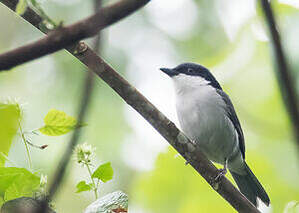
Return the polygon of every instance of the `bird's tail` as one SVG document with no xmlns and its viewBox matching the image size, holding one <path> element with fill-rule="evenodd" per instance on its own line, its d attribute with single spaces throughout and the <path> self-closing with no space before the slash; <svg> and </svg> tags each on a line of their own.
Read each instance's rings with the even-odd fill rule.
<svg viewBox="0 0 299 213">
<path fill-rule="evenodd" d="M 257 197 L 261 199 L 268 207 L 270 203 L 270 200 L 267 194 L 262 186 L 258 180 L 248 166 L 245 161 L 245 166 L 246 174 L 244 175 L 240 175 L 236 173 L 232 172 L 231 173 L 242 194 L 246 196 L 246 198 L 256 206 L 257 206 Z"/>
</svg>

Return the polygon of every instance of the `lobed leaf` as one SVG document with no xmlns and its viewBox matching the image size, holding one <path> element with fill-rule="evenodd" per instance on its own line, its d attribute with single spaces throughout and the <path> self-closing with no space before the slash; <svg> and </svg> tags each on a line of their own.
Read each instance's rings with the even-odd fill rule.
<svg viewBox="0 0 299 213">
<path fill-rule="evenodd" d="M 88 184 L 84 181 L 80 181 L 76 186 L 77 190 L 76 193 L 79 193 L 84 191 L 88 191 L 92 190 L 92 186 L 89 184 Z"/>
<path fill-rule="evenodd" d="M 111 166 L 111 163 L 109 162 L 104 164 L 103 164 L 98 167 L 94 172 L 92 175 L 92 178 L 96 178 L 104 182 L 106 182 L 112 179 L 113 177 L 113 170 Z"/>
<path fill-rule="evenodd" d="M 45 135 L 52 136 L 56 136 L 63 135 L 69 132 L 77 127 L 81 127 L 86 125 L 84 124 L 77 125 L 77 120 L 73 117 L 66 114 L 65 112 L 54 109 L 51 109 L 47 114 L 44 119 L 44 121 L 45 125 L 39 129 L 40 132 Z"/>
<path fill-rule="evenodd" d="M 33 174 L 27 170 L 23 168 L 9 167 L 4 167 L 0 168 L 0 196 L 2 200 L 6 201 L 14 199 L 25 196 L 29 197 L 33 196 L 33 194 L 38 188 L 39 190 L 40 179 L 37 175 Z"/>
</svg>

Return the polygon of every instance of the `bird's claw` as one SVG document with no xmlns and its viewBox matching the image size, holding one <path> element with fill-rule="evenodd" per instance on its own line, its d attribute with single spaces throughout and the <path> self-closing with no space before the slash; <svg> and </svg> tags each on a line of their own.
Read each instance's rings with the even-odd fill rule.
<svg viewBox="0 0 299 213">
<path fill-rule="evenodd" d="M 215 182 L 219 182 L 223 176 L 225 176 L 227 172 L 227 169 L 225 168 L 221 169 L 219 169 L 218 172 L 219 172 L 215 178 Z"/>
</svg>

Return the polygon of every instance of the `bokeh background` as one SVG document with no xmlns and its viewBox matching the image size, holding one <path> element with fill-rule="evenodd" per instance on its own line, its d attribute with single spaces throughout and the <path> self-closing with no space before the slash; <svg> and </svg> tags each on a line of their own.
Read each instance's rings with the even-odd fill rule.
<svg viewBox="0 0 299 213">
<path fill-rule="evenodd" d="M 174 102 L 174 96 L 170 78 L 158 71 L 159 67 L 172 67 L 183 62 L 196 62 L 208 67 L 220 82 L 233 101 L 245 134 L 247 162 L 266 189 L 271 199 L 271 207 L 260 206 L 263 212 L 281 212 L 294 201 L 299 201 L 299 185 L 298 154 L 292 134 L 292 129 L 281 98 L 272 63 L 273 59 L 261 11 L 255 0 L 153 0 L 146 7 L 122 21 L 103 31 L 101 54 L 109 63 L 137 88 L 166 115 L 178 125 Z M 130 213 L 203 212 L 231 212 L 235 211 L 189 166 L 185 166 L 184 161 L 146 121 L 127 105 L 107 86 L 101 80 L 97 79 L 87 119 L 88 126 L 84 128 L 80 142 L 88 142 L 96 147 L 96 164 L 111 161 L 115 172 L 113 180 L 100 186 L 101 196 L 119 189 L 126 192 L 130 197 L 129 209 Z M 32 130 L 40 127 L 48 110 L 54 108 L 75 116 L 85 74 L 85 67 L 73 57 L 65 51 L 60 51 L 0 74 L 0 98 L 3 102 L 8 99 L 17 99 L 24 109 L 23 125 L 25 130 Z M 284 47 L 293 72 L 294 81 L 299 89 L 299 0 L 272 1 L 282 36 Z M 42 37 L 41 33 L 0 3 L 0 49 L 1 53 Z M 88 192 L 77 194 L 75 187 L 78 181 L 87 176 L 87 172 L 72 160 L 63 184 L 53 203 L 58 212 L 82 212 L 87 205 L 93 201 L 93 194 Z M 49 144 L 48 148 L 44 150 L 31 149 L 34 167 L 38 171 L 51 177 L 64 150 L 70 134 L 58 137 L 33 136 L 31 141 L 37 144 Z M 64 24 L 70 24 L 93 13 L 93 0 L 45 0 L 40 3 L 48 15 L 58 22 L 62 20 Z M 25 151 L 20 139 L 16 137 L 10 152 L 8 166 L 15 165 L 28 168 Z"/>
</svg>

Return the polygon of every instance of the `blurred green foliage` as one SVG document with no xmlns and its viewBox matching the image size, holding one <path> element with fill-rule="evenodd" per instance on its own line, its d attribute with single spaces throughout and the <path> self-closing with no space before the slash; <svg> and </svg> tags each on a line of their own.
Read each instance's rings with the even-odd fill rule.
<svg viewBox="0 0 299 213">
<path fill-rule="evenodd" d="M 263 22 L 263 16 L 259 7 L 251 0 L 240 3 L 233 1 L 229 4 L 223 0 L 185 0 L 174 12 L 175 18 L 168 21 L 164 28 L 152 21 L 155 15 L 170 11 L 178 1 L 166 5 L 158 1 L 151 1 L 147 8 L 121 22 L 104 32 L 101 55 L 136 86 L 141 88 L 146 82 L 153 88 L 160 87 L 152 76 L 163 78 L 153 67 L 149 76 L 144 70 L 148 67 L 164 66 L 168 61 L 158 63 L 159 53 L 164 52 L 168 57 L 173 56 L 176 64 L 186 61 L 192 61 L 208 66 L 220 81 L 234 104 L 245 134 L 246 148 L 246 160 L 269 194 L 271 201 L 272 212 L 281 213 L 291 201 L 299 201 L 299 184 L 298 155 L 287 116 L 276 79 L 271 51 Z M 177 156 L 173 149 L 160 153 L 151 171 L 140 171 L 125 161 L 133 156 L 123 152 L 126 142 L 136 140 L 133 136 L 137 128 L 132 129 L 137 122 L 128 118 L 128 109 L 122 100 L 101 81 L 97 79 L 87 121 L 88 127 L 84 128 L 81 141 L 87 141 L 97 147 L 97 160 L 105 162 L 112 161 L 116 177 L 101 188 L 101 195 L 119 189 L 128 192 L 130 199 L 130 212 L 233 212 L 232 208 L 208 186 L 202 178 L 189 166 L 185 166 L 184 160 Z M 85 67 L 70 55 L 63 51 L 18 67 L 12 71 L 0 74 L 0 98 L 17 97 L 27 104 L 25 108 L 26 114 L 24 126 L 30 130 L 42 126 L 41 117 L 52 108 L 60 109 L 69 114 L 76 112 L 82 85 L 84 81 Z M 299 51 L 298 40 L 299 12 L 298 7 L 286 4 L 281 1 L 272 1 L 285 49 L 288 55 L 289 62 L 293 69 L 293 79 L 299 88 Z M 0 4 L 0 27 L 5 28 L 0 34 L 0 51 L 3 52 L 39 38 L 43 35 Z M 93 200 L 92 196 L 73 193 L 77 182 L 81 180 L 84 172 L 72 163 L 64 183 L 55 201 L 58 212 L 70 212 L 76 208 L 79 213 Z M 65 24 L 72 23 L 92 13 L 92 1 L 73 0 L 65 1 L 50 0 L 40 3 L 45 12 L 56 21 L 64 20 Z M 34 164 L 44 172 L 50 174 L 56 166 L 67 144 L 58 142 L 67 141 L 67 135 L 56 139 L 39 136 L 32 136 L 32 140 L 38 143 L 49 144 L 47 150 L 32 150 Z M 196 12 L 194 24 L 185 36 L 180 37 L 165 29 L 169 25 L 174 26 L 192 11 Z M 21 166 L 26 166 L 25 156 L 18 154 L 23 151 L 22 143 L 13 143 L 8 157 Z M 249 8 L 253 4 L 253 11 L 241 23 L 233 22 L 242 18 L 242 4 Z M 138 51 L 154 43 L 151 48 L 150 55 L 143 55 Z M 138 159 L 134 158 L 136 165 L 142 161 L 145 154 L 141 152 Z M 144 67 L 135 66 L 139 59 Z M 4 118 L 0 115 L 0 129 Z M 235 30 L 231 36 L 229 26 Z M 166 21 L 158 16 L 158 22 Z M 195 8 L 184 8 L 185 4 Z M 156 5 L 154 12 L 150 5 Z M 12 142 L 12 135 L 7 139 Z"/>
<path fill-rule="evenodd" d="M 225 34 L 219 23 L 222 17 L 217 16 L 214 6 L 219 1 L 197 1 L 198 9 L 200 14 L 195 32 L 189 40 L 175 41 L 178 50 L 183 56 L 209 66 L 218 66 L 225 63 L 242 44 L 242 40 L 247 40 L 247 45 L 240 53 L 247 57 L 245 64 L 238 69 L 238 73 L 224 82 L 224 88 L 232 98 L 240 118 L 245 133 L 246 147 L 246 157 L 247 161 L 270 195 L 272 212 L 282 212 L 290 201 L 299 199 L 298 170 L 298 159 L 295 155 L 298 155 L 289 122 L 275 77 L 268 44 L 253 37 L 252 26 L 263 18 L 259 8 L 258 14 L 247 21 L 240 29 L 234 43 L 229 43 Z M 156 212 L 232 212 L 233 210 L 221 197 L 217 196 L 207 183 L 189 166 L 184 166 L 184 160 L 180 157 L 176 157 L 176 152 L 172 149 L 158 157 L 154 170 L 138 175 L 137 182 L 131 192 L 138 204 L 143 203 L 146 208 Z M 277 18 L 282 30 L 282 36 L 284 39 L 284 32 L 298 32 L 292 27 L 299 26 L 299 9 L 274 1 L 275 12 L 278 14 Z M 285 45 L 289 46 L 286 50 L 292 49 L 288 53 L 298 54 L 298 49 L 291 48 L 295 40 L 283 40 Z M 296 60 L 289 61 L 294 66 L 293 73 L 295 82 L 299 82 L 298 66 Z M 228 73 L 230 68 L 235 70 L 235 65 L 243 62 L 235 61 L 225 67 Z M 286 29 L 286 19 L 293 24 Z M 251 56 L 247 54 L 252 46 L 254 50 Z M 287 17 L 293 17 L 292 21 Z"/>
<path fill-rule="evenodd" d="M 1 207 L 2 202 L 22 197 L 32 197 L 36 191 L 40 188 L 40 178 L 36 175 L 33 174 L 27 170 L 23 168 L 9 167 L 1 167 L 0 170 L 0 205 Z"/>
<path fill-rule="evenodd" d="M 232 212 L 232 207 L 223 200 L 220 196 L 216 196 L 214 191 L 204 180 L 198 177 L 198 173 L 190 166 L 186 166 L 182 157 L 176 156 L 176 152 L 171 148 L 167 153 L 161 154 L 156 161 L 155 170 L 140 175 L 132 193 L 137 202 L 144 202 L 147 207 L 158 213 L 161 212 L 176 212 L 180 213 L 191 212 Z M 261 153 L 257 153 L 249 152 L 250 158 L 247 160 L 249 164 L 254 170 L 255 173 L 270 195 L 272 204 L 273 212 L 282 212 L 286 204 L 291 200 L 299 197 L 299 190 L 295 183 L 289 182 L 278 175 L 274 175 L 277 171 L 272 165 L 271 161 Z M 232 182 L 234 182 L 230 175 L 227 175 Z"/>
<path fill-rule="evenodd" d="M 0 103 L 0 155 L 0 167 L 4 166 L 5 162 L 5 156 L 7 156 L 11 146 L 11 144 L 15 135 L 16 135 L 21 117 L 21 113 L 20 108 L 18 104 L 8 103 L 9 104 Z"/>
</svg>

